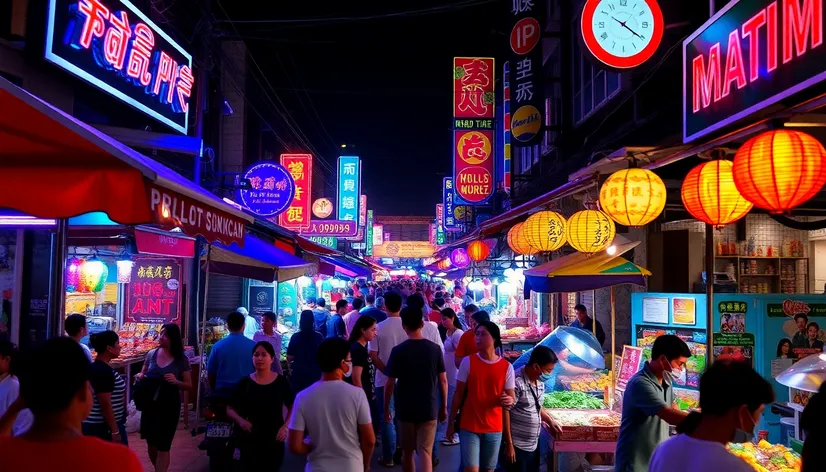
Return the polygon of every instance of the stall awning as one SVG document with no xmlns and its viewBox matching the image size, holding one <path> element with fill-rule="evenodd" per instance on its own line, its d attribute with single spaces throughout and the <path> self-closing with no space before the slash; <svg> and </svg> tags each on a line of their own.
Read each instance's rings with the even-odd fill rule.
<svg viewBox="0 0 826 472">
<path fill-rule="evenodd" d="M 331 255 L 321 256 L 321 260 L 326 262 L 335 266 L 335 271 L 349 277 L 366 277 L 371 274 L 371 270 L 364 266 L 356 263 L 352 261 L 344 255 Z"/>
<path fill-rule="evenodd" d="M 0 208 L 9 208 L 42 218 L 66 218 L 96 211 L 104 212 L 114 221 L 121 224 L 157 224 L 167 229 L 178 227 L 191 236 L 201 235 L 210 241 L 242 244 L 246 224 L 253 221 L 252 217 L 230 206 L 211 193 L 164 166 L 61 111 L 0 77 L 0 174 L 3 178 L 3 190 L 0 194 Z"/>
<path fill-rule="evenodd" d="M 291 280 L 305 274 L 311 268 L 312 264 L 300 258 L 282 250 L 269 243 L 248 234 L 245 238 L 244 246 L 213 244 L 208 250 L 210 254 L 204 254 L 201 258 L 203 269 L 207 270 L 207 258 L 209 261 L 208 268 L 210 272 L 228 276 L 248 278 L 266 282 Z"/>
<path fill-rule="evenodd" d="M 645 285 L 645 277 L 651 275 L 649 271 L 621 257 L 621 255 L 637 246 L 640 242 L 633 242 L 617 247 L 616 253 L 610 254 L 604 251 L 594 255 L 583 254 L 579 252 L 562 257 L 525 271 L 525 297 L 532 291 L 543 293 L 577 292 L 608 287 L 615 285 L 629 283 L 637 285 Z"/>
</svg>

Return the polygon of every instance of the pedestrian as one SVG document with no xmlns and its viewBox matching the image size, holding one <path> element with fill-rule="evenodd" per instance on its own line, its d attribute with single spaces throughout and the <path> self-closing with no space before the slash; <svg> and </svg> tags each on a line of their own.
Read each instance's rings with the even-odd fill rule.
<svg viewBox="0 0 826 472">
<path fill-rule="evenodd" d="M 401 296 L 395 292 L 390 292 L 385 295 L 385 302 L 388 313 L 388 317 L 385 321 L 378 323 L 376 338 L 367 345 L 372 359 L 377 370 L 375 381 L 377 404 L 379 418 L 386 418 L 387 412 L 384 408 L 385 388 L 387 381 L 386 364 L 389 360 L 392 349 L 400 344 L 408 338 L 407 334 L 404 330 L 400 316 L 402 301 Z M 397 428 L 395 423 L 387 423 L 380 420 L 382 455 L 378 462 L 385 467 L 393 467 L 395 463 L 401 462 L 401 451 L 397 449 Z M 389 405 L 389 413 L 394 416 L 394 403 L 392 398 Z"/>
<path fill-rule="evenodd" d="M 368 344 L 376 337 L 377 331 L 377 324 L 375 319 L 369 316 L 361 316 L 350 334 L 349 340 L 351 357 L 353 366 L 353 372 L 350 378 L 352 384 L 364 390 L 367 399 L 370 407 L 370 411 L 375 423 L 377 415 L 374 383 L 375 367 L 367 349 Z M 375 425 L 377 430 L 378 424 Z"/>
<path fill-rule="evenodd" d="M 454 358 L 456 367 L 458 368 L 463 359 L 478 352 L 477 344 L 475 338 L 475 328 L 481 323 L 490 321 L 489 314 L 485 311 L 480 311 L 476 310 L 467 316 L 468 324 L 468 330 L 461 335 L 458 345 L 456 349 Z M 476 306 L 469 306 L 465 308 L 467 315 L 467 309 Z"/>
<path fill-rule="evenodd" d="M 425 323 L 420 308 L 408 306 L 401 311 L 401 321 L 409 339 L 393 348 L 386 369 L 388 379 L 384 393 L 385 415 L 386 424 L 393 421 L 389 406 L 393 393 L 396 392 L 395 411 L 400 427 L 400 441 L 403 452 L 403 471 L 408 472 L 417 470 L 429 472 L 435 464 L 432 454 L 438 422 L 445 421 L 447 414 L 447 381 L 442 350 L 434 343 L 424 338 L 422 330 Z M 414 453 L 418 454 L 419 462 L 418 470 L 414 463 Z"/>
<path fill-rule="evenodd" d="M 225 402 L 231 398 L 237 384 L 241 379 L 250 375 L 255 370 L 249 354 L 256 343 L 245 336 L 245 320 L 244 315 L 236 311 L 227 316 L 226 325 L 230 334 L 215 344 L 210 352 L 207 366 L 208 382 L 212 389 L 211 396 L 216 400 Z"/>
<path fill-rule="evenodd" d="M 557 362 L 557 357 L 549 347 L 538 345 L 533 348 L 527 364 L 516 371 L 514 375 L 515 385 L 515 402 L 510 408 L 510 437 L 504 437 L 504 455 L 507 472 L 539 472 L 540 454 L 538 444 L 542 423 L 547 423 L 555 433 L 561 432 L 560 427 L 542 407 L 545 383 L 551 375 Z"/>
<path fill-rule="evenodd" d="M 462 411 L 459 425 L 460 447 L 462 466 L 465 472 L 493 471 L 497 465 L 500 447 L 503 437 L 510 437 L 510 416 L 507 408 L 514 404 L 515 379 L 513 366 L 495 352 L 502 345 L 498 326 L 488 320 L 476 323 L 475 336 L 478 352 L 463 358 L 457 374 L 457 384 L 448 422 L 447 437 L 452 437 L 455 431 L 455 420 L 460 407 Z"/>
<path fill-rule="evenodd" d="M 249 311 L 244 307 L 237 307 L 236 312 L 244 315 L 244 330 L 243 335 L 252 341 L 254 336 L 259 330 L 259 323 L 256 317 L 250 315 Z"/>
<path fill-rule="evenodd" d="M 826 416 L 826 383 L 822 383 L 817 393 L 810 398 L 800 418 L 800 428 L 805 434 L 805 439 L 801 456 L 802 464 L 801 472 L 814 472 L 822 470 L 823 464 L 826 464 L 826 425 L 823 420 Z"/>
<path fill-rule="evenodd" d="M 261 325 L 262 329 L 255 333 L 252 340 L 256 343 L 263 341 L 270 343 L 275 353 L 272 365 L 273 372 L 283 375 L 283 371 L 281 363 L 282 341 L 281 335 L 277 330 L 277 318 L 275 312 L 269 311 L 262 314 L 262 321 Z"/>
<path fill-rule="evenodd" d="M 180 329 L 178 325 L 171 323 L 162 326 L 159 338 L 159 347 L 148 353 L 141 372 L 135 376 L 137 380 L 147 379 L 156 385 L 151 400 L 141 413 L 140 428 L 141 438 L 146 441 L 150 460 L 157 472 L 167 472 L 170 462 L 170 450 L 179 421 L 181 406 L 181 392 L 184 390 L 193 391 L 189 361 L 184 354 Z M 243 337 L 243 318 L 241 318 L 241 325 L 237 335 L 249 342 L 251 341 Z M 213 347 L 211 357 L 215 355 L 222 340 Z"/>
<path fill-rule="evenodd" d="M 362 390 L 343 381 L 345 377 L 351 375 L 350 347 L 345 339 L 329 338 L 322 342 L 318 350 L 318 361 L 323 372 L 322 379 L 297 395 L 289 425 L 288 446 L 292 454 L 309 456 L 305 471 L 320 472 L 364 472 L 369 470 L 375 442 L 375 438 L 367 399 Z"/>
<path fill-rule="evenodd" d="M 316 301 L 316 308 L 313 309 L 314 321 L 314 329 L 322 335 L 322 337 L 326 337 L 327 333 L 327 326 L 330 316 L 330 312 L 326 305 L 326 300 L 320 296 Z"/>
<path fill-rule="evenodd" d="M 447 402 L 448 406 L 452 405 L 453 398 L 456 387 L 456 376 L 457 370 L 454 355 L 460 339 L 463 334 L 462 326 L 455 312 L 452 308 L 444 308 L 441 313 L 442 319 L 442 326 L 445 332 L 444 348 L 445 346 L 444 360 L 448 385 L 448 389 Z M 443 445 L 459 445 L 458 433 L 450 437 L 443 437 L 447 426 L 445 421 L 439 424 L 438 437 Z"/>
<path fill-rule="evenodd" d="M 353 303 L 353 310 L 347 313 L 343 316 L 344 324 L 345 322 L 347 337 L 351 333 L 357 321 L 361 315 L 361 311 L 364 306 L 364 300 L 360 298 L 356 298 Z"/>
<path fill-rule="evenodd" d="M 674 408 L 673 378 L 679 376 L 691 354 L 685 342 L 675 335 L 662 335 L 654 341 L 651 353 L 651 360 L 646 362 L 641 370 L 632 376 L 628 382 L 623 398 L 621 426 L 615 454 L 615 471 L 620 472 L 634 472 L 647 471 L 649 462 L 655 448 L 669 436 L 669 425 L 679 425 L 688 414 Z"/>
<path fill-rule="evenodd" d="M 433 322 L 437 324 L 437 325 L 441 323 L 441 311 L 444 307 L 445 304 L 443 298 L 435 298 L 430 307 L 431 309 L 428 315 L 428 319 Z"/>
<path fill-rule="evenodd" d="M 655 449 L 648 468 L 649 472 L 683 472 L 724 470 L 728 472 L 750 472 L 754 469 L 746 462 L 726 451 L 727 443 L 750 441 L 766 405 L 772 403 L 775 397 L 771 384 L 764 379 L 747 363 L 732 361 L 716 361 L 702 374 L 699 384 L 699 396 L 700 412 L 693 412 L 684 420 L 678 429 L 679 434 L 664 441 Z"/>
<path fill-rule="evenodd" d="M 303 310 L 299 318 L 299 331 L 290 336 L 287 352 L 287 360 L 291 371 L 290 381 L 293 392 L 297 394 L 311 385 L 321 377 L 321 370 L 317 360 L 316 352 L 324 337 L 314 329 L 314 313 L 310 310 Z"/>
<path fill-rule="evenodd" d="M 67 316 L 64 322 L 64 329 L 69 337 L 80 345 L 87 357 L 90 363 L 92 362 L 92 355 L 88 346 L 82 342 L 82 339 L 87 336 L 88 333 L 86 316 L 76 313 Z"/>
<path fill-rule="evenodd" d="M 605 333 L 599 321 L 593 319 L 588 315 L 586 307 L 582 304 L 578 304 L 575 306 L 576 320 L 569 326 L 576 328 L 581 329 L 595 336 L 601 347 L 605 341 Z M 594 323 L 596 327 L 594 329 Z"/>
<path fill-rule="evenodd" d="M 18 399 L 20 394 L 20 389 L 19 380 L 17 376 L 20 360 L 20 355 L 16 346 L 11 342 L 3 339 L 0 343 L 0 417 L 13 406 Z M 0 431 L 0 435 L 5 435 L 10 434 L 14 436 L 21 435 L 30 429 L 33 419 L 30 410 L 24 409 L 17 414 L 17 418 L 10 423 L 8 431 Z"/>
<path fill-rule="evenodd" d="M 360 311 L 362 315 L 370 316 L 374 318 L 379 322 L 383 321 L 387 318 L 387 314 L 385 311 L 385 301 L 383 296 L 378 296 L 368 295 L 367 300 L 367 306 Z M 371 306 L 371 300 L 374 300 L 374 305 Z"/>
<path fill-rule="evenodd" d="M 2 461 L 2 470 L 17 471 L 108 472 L 114 469 L 124 472 L 142 472 L 143 468 L 134 452 L 124 445 L 104 441 L 95 437 L 83 436 L 81 423 L 89 414 L 93 404 L 93 393 L 89 382 L 91 365 L 85 353 L 75 340 L 68 338 L 52 338 L 30 352 L 20 372 L 20 396 L 0 419 L 0 431 L 8 431 L 18 412 L 27 407 L 31 410 L 34 420 L 30 429 L 19 437 L 0 436 L 0 457 Z M 48 369 L 48 375 L 44 375 L 44 369 Z"/>
<path fill-rule="evenodd" d="M 251 354 L 255 372 L 239 381 L 232 400 L 227 408 L 227 417 L 233 420 L 241 430 L 238 440 L 241 461 L 246 471 L 279 470 L 285 454 L 284 443 L 287 438 L 287 426 L 285 422 L 290 416 L 294 398 L 287 379 L 273 370 L 272 366 L 276 353 L 269 341 L 258 341 Z"/>
<path fill-rule="evenodd" d="M 439 324 L 430 321 L 429 316 L 431 310 L 420 293 L 416 293 L 408 297 L 407 306 L 412 308 L 417 309 L 421 312 L 424 322 L 422 333 L 425 339 L 429 340 L 435 344 L 437 344 L 442 352 L 444 351 L 444 347 L 441 336 L 439 332 Z"/>
<path fill-rule="evenodd" d="M 128 444 L 125 428 L 126 411 L 125 402 L 126 383 L 122 376 L 110 366 L 111 361 L 119 356 L 121 351 L 118 334 L 111 329 L 90 335 L 90 342 L 97 354 L 90 371 L 90 381 L 94 394 L 94 401 L 92 409 L 89 415 L 82 424 L 84 435 L 97 437 L 105 440 Z"/>
<path fill-rule="evenodd" d="M 328 319 L 326 337 L 329 338 L 337 337 L 343 339 L 347 339 L 347 329 L 343 318 L 347 313 L 347 302 L 343 300 L 339 300 L 336 304 L 336 312 Z"/>
</svg>

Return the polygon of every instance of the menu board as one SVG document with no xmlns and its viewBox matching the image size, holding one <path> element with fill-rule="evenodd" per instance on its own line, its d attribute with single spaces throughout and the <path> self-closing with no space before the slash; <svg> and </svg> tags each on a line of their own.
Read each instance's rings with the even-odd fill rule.
<svg viewBox="0 0 826 472">
<path fill-rule="evenodd" d="M 640 370 L 640 366 L 642 362 L 643 350 L 641 347 L 636 347 L 625 345 L 623 348 L 622 355 L 616 381 L 616 389 L 621 390 L 625 390 L 628 382 L 634 374 Z"/>
<path fill-rule="evenodd" d="M 714 360 L 731 360 L 745 362 L 753 367 L 754 361 L 755 335 L 751 333 L 713 333 L 713 350 Z"/>
<path fill-rule="evenodd" d="M 643 301 L 642 314 L 643 322 L 652 323 L 668 324 L 669 304 L 667 298 L 651 297 L 643 297 Z"/>
<path fill-rule="evenodd" d="M 133 262 L 131 278 L 125 291 L 125 304 L 124 317 L 126 322 L 163 324 L 170 323 L 180 323 L 181 315 L 181 264 L 176 258 L 136 258 Z"/>
</svg>

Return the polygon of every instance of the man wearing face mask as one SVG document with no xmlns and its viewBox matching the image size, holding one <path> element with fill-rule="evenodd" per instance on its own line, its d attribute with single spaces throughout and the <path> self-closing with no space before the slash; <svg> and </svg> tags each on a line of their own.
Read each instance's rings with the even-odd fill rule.
<svg viewBox="0 0 826 472">
<path fill-rule="evenodd" d="M 728 442 L 749 442 L 766 404 L 774 402 L 774 393 L 771 385 L 747 364 L 733 361 L 717 361 L 709 367 L 700 379 L 700 412 L 691 413 L 678 428 L 678 434 L 659 445 L 652 456 L 649 472 L 678 472 L 724 470 L 728 472 L 749 472 L 753 470 L 749 464 L 728 452 L 725 447 Z"/>
<path fill-rule="evenodd" d="M 686 343 L 675 335 L 664 335 L 657 338 L 652 347 L 651 360 L 645 363 L 643 368 L 629 380 L 623 398 L 621 427 L 616 449 L 615 472 L 636 472 L 647 471 L 650 458 L 655 448 L 669 436 L 669 425 L 678 425 L 687 417 L 686 413 L 673 408 L 674 396 L 672 385 L 672 378 L 680 376 L 691 353 Z"/>
</svg>

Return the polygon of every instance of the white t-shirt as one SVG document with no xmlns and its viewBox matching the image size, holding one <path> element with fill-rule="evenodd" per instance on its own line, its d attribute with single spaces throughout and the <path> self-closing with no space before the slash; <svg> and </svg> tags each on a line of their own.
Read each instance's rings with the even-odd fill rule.
<svg viewBox="0 0 826 472">
<path fill-rule="evenodd" d="M 438 345 L 444 354 L 444 346 L 442 341 L 441 336 L 438 330 L 438 326 L 435 322 L 429 321 L 424 321 L 422 332 L 423 337 L 428 340 Z"/>
<path fill-rule="evenodd" d="M 447 336 L 444 342 L 444 359 L 447 377 L 449 386 L 455 386 L 456 380 L 457 369 L 455 365 L 455 351 L 459 343 L 463 331 L 457 328 L 452 335 Z"/>
<path fill-rule="evenodd" d="M 341 381 L 322 381 L 315 383 L 297 395 L 288 428 L 292 430 L 306 432 L 313 447 L 305 467 L 305 472 L 364 472 L 363 458 L 359 440 L 358 425 L 366 425 L 372 423 L 368 401 L 362 389 Z"/>
<path fill-rule="evenodd" d="M 508 361 L 501 357 L 495 361 L 490 361 L 483 359 L 477 352 L 476 356 L 483 362 L 490 365 L 500 362 L 504 362 L 508 364 L 506 374 L 505 384 L 504 389 L 515 389 L 515 376 L 513 366 Z M 466 382 L 468 377 L 470 366 L 471 356 L 463 358 L 456 376 L 456 380 Z"/>
<path fill-rule="evenodd" d="M 392 316 L 377 324 L 377 334 L 375 338 L 369 342 L 368 349 L 371 352 L 377 352 L 380 360 L 386 365 L 389 360 L 390 355 L 393 348 L 409 338 L 403 328 L 401 318 L 397 316 Z M 384 387 L 388 378 L 382 372 L 377 369 L 375 379 L 375 387 Z"/>
<path fill-rule="evenodd" d="M 2 416 L 19 396 L 19 382 L 17 378 L 11 374 L 0 380 L 0 416 Z M 24 409 L 18 415 L 12 427 L 12 436 L 18 436 L 28 431 L 31 426 L 33 421 L 33 417 L 29 409 Z"/>
<path fill-rule="evenodd" d="M 695 439 L 685 434 L 680 434 L 670 438 L 663 442 L 656 448 L 650 461 L 649 472 L 684 472 L 707 471 L 745 472 L 753 472 L 752 468 L 748 463 L 728 452 L 721 443 Z"/>
</svg>

